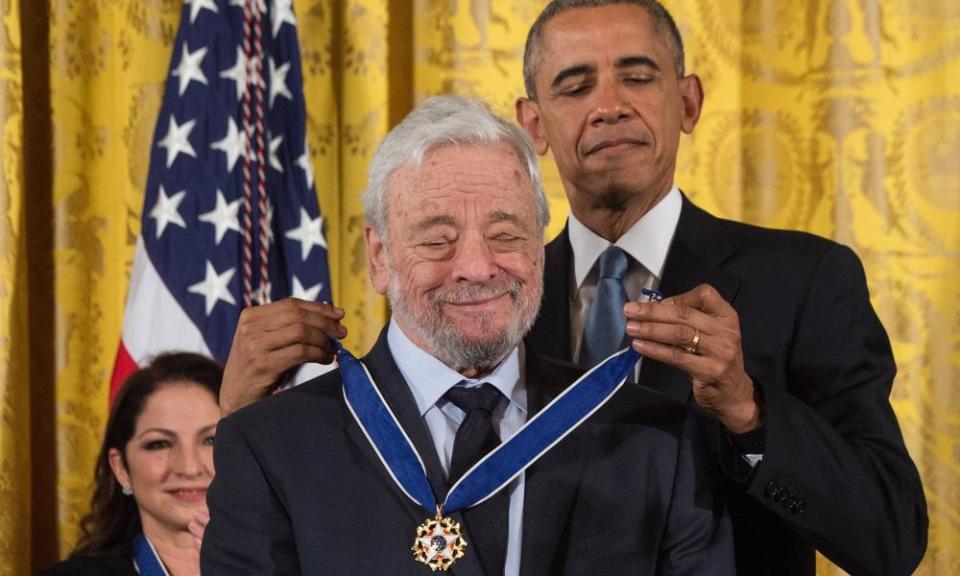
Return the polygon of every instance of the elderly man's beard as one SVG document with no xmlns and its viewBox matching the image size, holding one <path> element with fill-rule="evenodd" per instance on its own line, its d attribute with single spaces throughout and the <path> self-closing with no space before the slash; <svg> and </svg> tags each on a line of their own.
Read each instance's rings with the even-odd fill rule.
<svg viewBox="0 0 960 576">
<path fill-rule="evenodd" d="M 429 306 L 419 311 L 412 310 L 404 297 L 396 275 L 391 275 L 388 287 L 388 297 L 395 315 L 414 330 L 421 341 L 430 346 L 428 352 L 457 371 L 475 370 L 484 374 L 494 369 L 522 339 L 532 326 L 539 311 L 543 289 L 542 278 L 538 278 L 532 290 L 523 291 L 523 283 L 515 278 L 461 286 L 450 290 L 436 290 L 429 295 Z M 443 305 L 449 303 L 461 303 L 488 299 L 503 295 L 509 293 L 513 308 L 507 328 L 495 333 L 491 333 L 489 314 L 477 314 L 475 320 L 480 331 L 485 337 L 480 340 L 471 339 L 459 332 L 454 324 L 443 313 Z"/>
</svg>

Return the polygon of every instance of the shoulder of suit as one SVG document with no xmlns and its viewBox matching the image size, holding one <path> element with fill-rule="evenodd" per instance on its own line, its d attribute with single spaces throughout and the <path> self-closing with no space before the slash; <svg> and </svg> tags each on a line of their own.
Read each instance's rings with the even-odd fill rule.
<svg viewBox="0 0 960 576">
<path fill-rule="evenodd" d="M 275 422 L 281 425 L 302 421 L 337 422 L 343 410 L 342 384 L 339 370 L 333 370 L 289 389 L 278 392 L 242 408 L 226 418 L 231 424 L 245 429 L 262 427 L 263 422 Z"/>
<path fill-rule="evenodd" d="M 716 217 L 718 222 L 732 239 L 744 242 L 759 241 L 772 242 L 775 248 L 786 244 L 795 249 L 804 249 L 814 251 L 822 251 L 838 244 L 826 238 L 808 232 L 765 227 Z"/>
<path fill-rule="evenodd" d="M 528 337 L 525 342 L 528 370 L 537 370 L 537 381 L 543 384 L 548 397 L 555 397 L 584 374 L 584 370 L 572 363 L 542 355 L 536 351 L 534 344 Z"/>
<path fill-rule="evenodd" d="M 686 405 L 672 398 L 646 387 L 628 382 L 599 410 L 591 417 L 591 421 L 597 423 L 624 423 L 633 426 L 645 426 L 676 431 L 691 414 L 691 409 Z M 548 398 L 555 397 L 585 373 L 581 368 L 569 362 L 538 355 L 531 344 L 527 342 L 527 356 L 535 361 L 538 372 L 538 380 L 544 387 Z"/>
<path fill-rule="evenodd" d="M 595 414 L 593 420 L 599 423 L 617 424 L 651 428 L 667 432 L 672 435 L 679 432 L 687 419 L 692 418 L 694 414 L 692 408 L 670 397 L 644 386 L 629 382 L 623 385 L 603 408 Z"/>
<path fill-rule="evenodd" d="M 855 255 L 850 248 L 832 240 L 808 232 L 764 227 L 716 217 L 703 212 L 708 217 L 713 219 L 726 236 L 737 248 L 738 256 L 763 256 L 790 266 L 815 265 L 831 254 Z"/>
</svg>

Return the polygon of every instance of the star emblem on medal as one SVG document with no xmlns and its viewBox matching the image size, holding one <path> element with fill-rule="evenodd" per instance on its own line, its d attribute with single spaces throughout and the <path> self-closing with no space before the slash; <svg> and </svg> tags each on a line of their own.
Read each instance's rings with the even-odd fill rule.
<svg viewBox="0 0 960 576">
<path fill-rule="evenodd" d="M 417 535 L 412 548 L 416 560 L 427 565 L 433 571 L 446 571 L 458 559 L 463 557 L 467 543 L 461 534 L 461 529 L 459 523 L 450 518 L 446 518 L 439 515 L 435 518 L 427 519 L 417 527 Z"/>
</svg>

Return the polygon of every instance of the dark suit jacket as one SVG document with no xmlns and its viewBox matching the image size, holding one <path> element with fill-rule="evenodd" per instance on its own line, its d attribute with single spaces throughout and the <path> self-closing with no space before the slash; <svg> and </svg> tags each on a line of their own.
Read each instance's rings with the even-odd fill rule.
<svg viewBox="0 0 960 576">
<path fill-rule="evenodd" d="M 746 369 L 764 397 L 766 407 L 764 460 L 753 473 L 714 420 L 701 419 L 726 475 L 726 493 L 731 505 L 739 574 L 782 576 L 815 574 L 815 548 L 852 574 L 910 574 L 920 561 L 926 546 L 927 526 L 926 504 L 917 471 L 909 456 L 888 398 L 896 369 L 887 336 L 870 304 L 863 270 L 855 254 L 844 246 L 804 233 L 769 230 L 715 218 L 684 199 L 681 215 L 659 288 L 667 296 L 683 293 L 702 283 L 712 284 L 739 314 Z M 546 248 L 544 307 L 529 337 L 537 349 L 550 357 L 571 360 L 570 293 L 572 254 L 566 230 Z M 680 400 L 693 403 L 689 378 L 683 372 L 652 361 L 643 361 L 640 382 Z"/>
<path fill-rule="evenodd" d="M 81 556 L 73 556 L 45 570 L 39 572 L 39 576 L 138 576 L 131 559 L 114 556 L 99 557 Z"/>
<path fill-rule="evenodd" d="M 217 474 L 207 496 L 211 517 L 202 548 L 203 576 L 262 574 L 427 575 L 430 569 L 414 561 L 411 550 L 417 525 L 430 514 L 405 497 L 391 480 L 346 407 L 338 370 L 238 411 L 219 424 L 214 453 Z M 545 575 L 704 574 L 733 574 L 732 539 L 728 520 L 711 486 L 704 482 L 696 422 L 688 407 L 648 390 L 630 385 L 526 472 L 521 555 L 523 576 Z M 423 457 L 434 492 L 442 498 L 448 488 L 429 431 L 389 351 L 384 334 L 364 361 L 387 401 Z M 570 368 L 540 361 L 529 350 L 525 361 L 529 410 L 537 411 L 575 375 Z M 481 569 L 467 533 L 467 554 L 451 570 L 459 576 L 480 576 Z"/>
</svg>

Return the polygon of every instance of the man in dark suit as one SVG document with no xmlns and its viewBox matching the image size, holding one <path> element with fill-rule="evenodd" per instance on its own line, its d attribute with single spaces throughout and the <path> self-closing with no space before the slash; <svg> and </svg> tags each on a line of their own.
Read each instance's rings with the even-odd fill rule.
<svg viewBox="0 0 960 576">
<path fill-rule="evenodd" d="M 384 402 L 419 456 L 425 478 L 440 503 L 456 480 L 474 475 L 473 465 L 489 451 L 516 446 L 515 433 L 580 374 L 575 366 L 542 360 L 520 341 L 538 315 L 543 287 L 543 230 L 549 219 L 532 146 L 520 129 L 492 115 L 484 106 L 457 97 L 436 97 L 411 114 L 388 135 L 374 157 L 364 198 L 368 265 L 374 288 L 388 296 L 395 314 L 364 363 Z M 491 498 L 463 510 L 444 512 L 464 526 L 467 554 L 452 565 L 452 573 L 465 575 L 734 574 L 729 520 L 706 475 L 695 416 L 687 407 L 645 387 L 625 386 L 524 470 L 504 485 L 490 485 Z M 205 576 L 255 574 L 427 574 L 411 553 L 419 523 L 435 514 L 412 500 L 397 482 L 406 473 L 393 464 L 398 445 L 380 445 L 375 427 L 349 391 L 358 375 L 343 368 L 254 404 L 220 421 L 214 452 L 217 475 L 209 491 L 210 520 L 202 546 L 202 571 Z M 444 532 L 436 549 L 446 549 L 453 536 Z"/>
<path fill-rule="evenodd" d="M 909 574 L 918 564 L 926 547 L 927 515 L 919 476 L 908 454 L 888 399 L 895 371 L 889 340 L 871 307 L 861 264 L 850 249 L 811 235 L 762 229 L 715 218 L 693 205 L 673 183 L 680 134 L 694 131 L 704 98 L 699 78 L 684 73 L 682 40 L 673 19 L 657 1 L 639 0 L 630 2 L 562 1 L 549 3 L 529 32 L 524 62 L 527 97 L 517 100 L 517 116 L 542 155 L 552 149 L 572 211 L 565 231 L 547 247 L 544 305 L 530 340 L 547 355 L 588 365 L 596 361 L 599 336 L 590 335 L 594 308 L 612 298 L 603 286 L 602 261 L 613 253 L 627 262 L 618 278 L 618 310 L 625 300 L 626 338 L 613 346 L 631 344 L 643 354 L 639 382 L 698 406 L 722 468 L 732 508 L 739 574 L 813 575 L 816 549 L 852 574 Z M 641 288 L 657 288 L 671 298 L 658 305 L 637 302 Z"/>
</svg>

